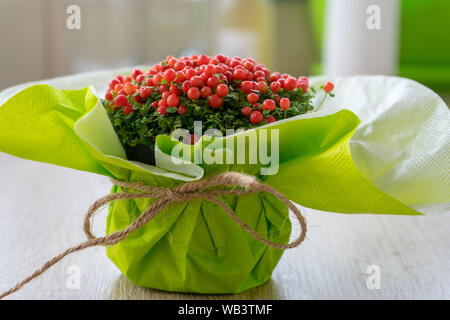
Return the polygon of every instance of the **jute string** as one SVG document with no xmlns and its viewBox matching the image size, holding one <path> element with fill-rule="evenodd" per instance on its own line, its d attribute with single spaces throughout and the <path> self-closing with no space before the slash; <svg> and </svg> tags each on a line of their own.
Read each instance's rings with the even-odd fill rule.
<svg viewBox="0 0 450 320">
<path fill-rule="evenodd" d="M 112 193 L 97 200 L 89 207 L 84 220 L 84 232 L 88 239 L 81 243 L 69 248 L 47 261 L 41 268 L 37 269 L 30 275 L 6 291 L 0 294 L 1 299 L 19 290 L 26 284 L 38 277 L 69 254 L 96 246 L 111 246 L 121 241 L 131 233 L 150 221 L 164 209 L 172 203 L 183 202 L 196 198 L 207 200 L 217 204 L 237 223 L 247 232 L 255 238 L 268 246 L 281 249 L 287 249 L 296 247 L 305 239 L 307 227 L 305 219 L 298 208 L 287 198 L 276 190 L 258 181 L 253 177 L 245 174 L 234 172 L 227 172 L 209 178 L 191 182 L 187 182 L 171 188 L 161 187 L 154 187 L 140 183 L 126 182 L 111 179 L 112 183 L 120 187 L 138 190 L 140 192 L 128 192 Z M 301 232 L 297 239 L 287 244 L 278 244 L 265 239 L 252 229 L 240 219 L 235 214 L 219 197 L 229 195 L 244 195 L 245 194 L 264 192 L 271 193 L 282 201 L 295 215 L 301 225 Z M 115 200 L 130 199 L 139 199 L 146 198 L 157 199 L 137 219 L 126 228 L 103 237 L 97 237 L 91 233 L 91 220 L 98 209 Z M 235 188 L 227 189 L 223 186 L 230 187 L 235 186 Z"/>
</svg>

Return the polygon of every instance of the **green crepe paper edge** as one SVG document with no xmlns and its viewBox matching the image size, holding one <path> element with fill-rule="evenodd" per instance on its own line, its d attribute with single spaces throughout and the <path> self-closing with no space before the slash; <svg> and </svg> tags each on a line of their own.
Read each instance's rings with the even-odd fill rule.
<svg viewBox="0 0 450 320">
<path fill-rule="evenodd" d="M 340 139 L 329 141 L 314 153 L 302 157 L 303 165 L 307 162 L 308 168 L 298 164 L 299 158 L 295 151 L 301 148 L 301 144 L 308 144 L 309 138 L 296 141 L 283 148 L 283 141 L 287 140 L 280 136 L 280 149 L 289 150 L 291 154 L 281 157 L 278 174 L 264 176 L 258 175 L 261 165 L 252 166 L 232 165 L 210 165 L 205 168 L 205 175 L 209 176 L 227 171 L 247 172 L 257 176 L 265 183 L 275 188 L 293 201 L 309 208 L 338 213 L 358 213 L 367 212 L 383 214 L 423 215 L 401 203 L 397 200 L 381 191 L 362 176 L 352 159 L 349 142 L 360 122 L 354 113 L 344 109 L 332 114 L 325 115 L 322 117 L 347 119 L 347 127 L 342 129 L 337 135 L 343 134 Z M 236 137 L 249 135 L 253 132 L 259 133 L 260 129 L 269 127 L 286 133 L 289 129 L 290 122 L 295 121 L 301 122 L 306 121 L 317 122 L 322 121 L 321 117 L 315 117 L 311 114 L 296 117 L 222 138 L 217 139 L 226 141 L 232 139 L 236 141 Z M 185 145 L 169 136 L 159 135 L 156 141 L 162 152 L 170 154 L 175 147 L 181 145 L 192 154 L 200 149 L 203 141 L 203 137 L 193 146 Z M 324 177 L 324 171 L 315 173 L 322 178 L 316 180 L 308 174 L 315 171 L 315 167 L 323 168 L 327 163 L 336 166 L 335 170 L 331 170 Z M 334 188 L 334 192 L 332 197 L 322 190 L 328 190 L 328 180 L 341 180 L 341 185 Z M 346 172 L 345 179 L 339 179 L 342 172 L 339 163 L 346 162 Z M 344 205 L 340 202 L 345 198 L 360 199 L 352 205 L 348 203 Z M 306 129 L 287 134 L 300 137 Z M 359 185 L 358 189 L 349 189 L 344 186 L 348 184 L 353 185 Z M 332 161 L 336 154 L 340 156 L 341 162 Z M 305 198 L 305 194 L 313 193 L 314 197 Z M 290 184 L 285 181 L 295 181 L 295 188 Z M 325 162 L 323 166 L 317 166 L 317 161 Z M 377 193 L 376 197 L 370 196 Z M 314 127 L 315 123 L 309 126 Z M 208 149 L 207 145 L 204 149 Z"/>
</svg>

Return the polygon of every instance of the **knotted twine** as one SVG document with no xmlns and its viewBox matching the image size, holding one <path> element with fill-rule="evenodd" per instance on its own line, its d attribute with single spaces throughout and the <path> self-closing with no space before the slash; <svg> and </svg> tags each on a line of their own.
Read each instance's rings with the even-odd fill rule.
<svg viewBox="0 0 450 320">
<path fill-rule="evenodd" d="M 142 183 L 127 182 L 111 179 L 112 183 L 121 187 L 135 189 L 141 192 L 128 192 L 112 193 L 97 200 L 89 207 L 84 220 L 84 232 L 88 239 L 80 244 L 69 248 L 49 260 L 40 268 L 8 290 L 0 294 L 1 299 L 19 290 L 26 284 L 38 277 L 69 254 L 96 246 L 111 246 L 118 243 L 134 231 L 149 222 L 164 209 L 171 204 L 184 202 L 196 198 L 207 200 L 217 204 L 237 223 L 247 232 L 255 238 L 268 246 L 281 249 L 287 249 L 296 247 L 305 239 L 307 227 L 305 219 L 298 208 L 287 198 L 276 190 L 258 181 L 252 176 L 236 172 L 227 172 L 209 178 L 185 183 L 171 188 L 150 186 Z M 295 215 L 301 225 L 301 232 L 297 239 L 287 244 L 277 244 L 266 239 L 261 236 L 235 215 L 233 211 L 218 197 L 229 195 L 243 195 L 260 192 L 271 193 L 282 201 Z M 146 198 L 157 199 L 141 215 L 126 228 L 103 237 L 97 237 L 91 233 L 91 220 L 98 209 L 115 200 L 132 199 L 139 199 Z M 228 187 L 236 186 L 236 188 L 224 189 L 224 185 Z"/>
</svg>

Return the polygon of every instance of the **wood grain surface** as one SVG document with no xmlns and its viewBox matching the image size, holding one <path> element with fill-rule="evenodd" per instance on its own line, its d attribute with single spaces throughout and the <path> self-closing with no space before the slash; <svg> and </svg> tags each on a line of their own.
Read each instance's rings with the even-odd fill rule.
<svg viewBox="0 0 450 320">
<path fill-rule="evenodd" d="M 68 257 L 18 292 L 6 299 L 450 299 L 450 215 L 415 217 L 376 215 L 348 215 L 328 213 L 304 209 L 309 225 L 307 240 L 298 248 L 287 250 L 269 282 L 261 286 L 236 295 L 203 295 L 170 293 L 133 286 L 106 257 L 105 248 L 91 248 Z M 109 191 L 110 184 L 107 178 L 60 167 L 24 160 L 0 153 L 0 291 L 5 290 L 29 274 L 52 256 L 83 240 L 82 221 L 85 211 L 92 202 Z M 378 265 L 380 272 L 380 289 L 369 289 L 366 282 L 370 275 L 367 271 L 370 265 Z M 80 288 L 74 288 L 68 284 L 73 268 L 80 271 Z M 105 209 L 99 216 L 94 229 L 97 234 L 104 233 Z"/>
</svg>

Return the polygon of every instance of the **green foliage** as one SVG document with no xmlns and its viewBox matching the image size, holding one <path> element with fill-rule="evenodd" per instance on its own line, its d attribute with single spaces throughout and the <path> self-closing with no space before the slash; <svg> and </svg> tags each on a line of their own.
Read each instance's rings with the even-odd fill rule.
<svg viewBox="0 0 450 320">
<path fill-rule="evenodd" d="M 185 114 L 179 115 L 176 107 L 167 107 L 167 115 L 160 115 L 151 108 L 151 102 L 161 100 L 161 93 L 153 92 L 143 103 L 139 103 L 129 98 L 133 111 L 128 115 L 124 114 L 123 109 L 115 107 L 108 101 L 102 100 L 115 130 L 123 143 L 132 147 L 139 145 L 153 145 L 157 135 L 164 134 L 170 135 L 175 129 L 183 128 L 193 133 L 194 127 L 194 121 L 202 121 L 202 133 L 209 129 L 218 129 L 225 135 L 227 129 L 249 129 L 267 124 L 266 120 L 254 125 L 249 121 L 249 117 L 242 114 L 241 108 L 252 105 L 247 100 L 245 93 L 237 87 L 238 82 L 234 81 L 229 86 L 229 93 L 223 100 L 223 105 L 217 109 L 210 108 L 206 99 L 191 100 L 182 94 L 179 98 L 181 105 L 186 106 L 187 110 Z M 313 110 L 311 99 L 313 95 L 309 92 L 303 93 L 302 88 L 291 91 L 282 89 L 277 93 L 280 98 L 288 97 L 292 104 L 289 109 L 285 111 L 278 107 L 271 111 L 260 109 L 265 117 L 272 116 L 279 120 L 303 114 Z M 256 90 L 252 90 L 260 96 L 260 101 L 273 98 L 274 93 L 269 88 L 263 94 Z"/>
</svg>

